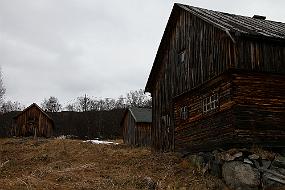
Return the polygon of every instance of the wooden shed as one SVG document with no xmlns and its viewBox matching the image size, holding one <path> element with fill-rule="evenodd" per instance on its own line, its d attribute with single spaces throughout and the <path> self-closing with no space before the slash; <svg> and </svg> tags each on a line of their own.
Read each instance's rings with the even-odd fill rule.
<svg viewBox="0 0 285 190">
<path fill-rule="evenodd" d="M 54 123 L 51 117 L 46 113 L 35 103 L 34 103 L 28 107 L 16 116 L 14 118 L 14 124 L 13 128 L 14 130 L 14 134 L 17 136 L 33 136 L 50 137 L 53 135 L 54 129 Z"/>
<path fill-rule="evenodd" d="M 249 17 L 219 12 L 181 4 L 174 4 L 173 8 L 155 58 L 146 86 L 145 91 L 150 92 L 152 97 L 153 120 L 152 135 L 152 146 L 158 150 L 192 151 L 209 150 L 221 147 L 246 146 L 258 145 L 272 147 L 285 147 L 285 23 L 270 21 L 263 16 L 257 16 Z"/>
<path fill-rule="evenodd" d="M 152 117 L 152 113 L 151 109 L 143 108 L 130 108 L 126 110 L 126 111 L 121 122 L 121 124 L 123 131 L 123 137 L 124 143 L 131 145 L 138 146 L 149 146 L 151 143 L 151 131 Z"/>
</svg>

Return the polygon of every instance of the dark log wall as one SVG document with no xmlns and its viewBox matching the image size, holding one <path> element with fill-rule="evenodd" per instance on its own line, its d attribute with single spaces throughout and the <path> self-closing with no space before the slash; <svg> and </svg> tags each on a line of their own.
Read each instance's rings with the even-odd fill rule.
<svg viewBox="0 0 285 190">
<path fill-rule="evenodd" d="M 49 137 L 53 135 L 54 126 L 52 120 L 47 117 L 44 113 L 40 111 L 37 107 L 33 106 L 20 114 L 16 119 L 15 122 L 14 132 L 16 136 L 33 136 L 36 132 L 36 136 L 38 136 Z"/>
<path fill-rule="evenodd" d="M 194 151 L 209 150 L 216 146 L 228 146 L 234 136 L 234 119 L 231 108 L 234 106 L 234 102 L 232 98 L 232 84 L 230 74 L 224 74 L 221 76 L 217 77 L 198 88 L 194 91 L 187 93 L 182 96 L 175 98 L 174 108 L 175 122 L 175 151 Z M 203 100 L 216 93 L 219 96 L 218 107 L 215 109 L 208 112 L 203 112 Z M 185 106 L 188 108 L 188 118 L 186 119 L 181 118 L 181 108 Z"/>
<path fill-rule="evenodd" d="M 237 138 L 241 143 L 260 144 L 263 146 L 285 146 L 285 76 L 273 74 L 251 73 L 242 72 L 244 73 L 237 73 L 233 75 L 233 99 L 236 104 L 235 108 L 233 109 L 235 117 L 236 134 Z"/>
<path fill-rule="evenodd" d="M 285 147 L 285 76 L 276 74 L 260 73 L 248 72 L 235 70 L 231 70 L 208 82 L 196 89 L 174 99 L 175 126 L 175 151 L 197 151 L 214 149 L 217 147 L 224 148 L 234 146 L 250 147 L 253 145 L 259 145 L 265 147 Z M 219 95 L 219 107 L 215 110 L 205 113 L 203 111 L 203 99 L 208 96 L 215 93 Z M 188 119 L 181 118 L 181 108 L 185 106 L 189 108 Z"/>
<path fill-rule="evenodd" d="M 153 103 L 153 126 L 152 130 L 153 148 L 160 150 L 174 150 L 174 137 L 173 106 L 172 99 L 175 97 L 188 91 L 217 76 L 224 71 L 234 65 L 234 60 L 231 55 L 234 54 L 234 48 L 231 40 L 226 33 L 195 16 L 186 11 L 180 11 L 177 15 L 177 20 L 171 22 L 174 23 L 171 31 L 167 34 L 168 36 L 164 42 L 162 42 L 165 50 L 163 54 L 160 58 L 160 67 L 156 77 L 156 81 L 154 85 L 152 93 Z M 183 64 L 179 64 L 178 59 L 178 55 L 181 51 L 185 51 L 185 61 Z M 163 122 L 163 117 L 170 118 L 168 122 Z"/>
<path fill-rule="evenodd" d="M 129 111 L 125 116 L 122 123 L 123 133 L 123 139 L 125 144 L 127 144 L 137 146 L 150 146 L 151 144 L 151 123 L 136 123 L 135 120 Z"/>
</svg>

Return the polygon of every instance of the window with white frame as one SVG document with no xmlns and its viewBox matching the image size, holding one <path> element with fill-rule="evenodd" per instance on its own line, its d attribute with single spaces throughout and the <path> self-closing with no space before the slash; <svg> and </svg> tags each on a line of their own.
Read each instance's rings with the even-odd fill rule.
<svg viewBox="0 0 285 190">
<path fill-rule="evenodd" d="M 188 117 L 188 107 L 187 106 L 183 106 L 182 108 L 181 106 L 180 113 L 180 118 L 184 120 L 186 120 Z"/>
<path fill-rule="evenodd" d="M 178 56 L 178 57 L 179 61 L 178 59 L 179 64 L 183 64 L 185 61 L 185 50 L 184 50 L 180 52 Z"/>
<path fill-rule="evenodd" d="M 219 104 L 219 100 L 218 93 L 217 95 L 216 93 L 212 95 L 203 99 L 203 112 L 206 113 L 212 110 L 214 110 L 218 108 Z"/>
</svg>

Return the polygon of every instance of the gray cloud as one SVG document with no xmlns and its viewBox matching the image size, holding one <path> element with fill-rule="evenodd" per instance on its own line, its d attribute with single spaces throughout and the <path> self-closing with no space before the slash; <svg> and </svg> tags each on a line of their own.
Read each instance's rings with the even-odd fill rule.
<svg viewBox="0 0 285 190">
<path fill-rule="evenodd" d="M 7 89 L 6 95 L 7 99 L 17 100 L 27 105 L 33 102 L 39 103 L 44 99 L 52 95 L 58 97 L 62 104 L 86 93 L 91 96 L 104 97 L 117 97 L 131 90 L 143 88 L 146 82 L 162 35 L 173 5 L 174 1 L 156 0 L 158 1 L 148 0 L 143 1 L 137 0 L 109 0 L 103 1 L 92 0 L 0 0 L 0 63 L 4 76 L 4 83 Z M 280 0 L 271 1 L 267 0 L 237 1 L 219 0 L 215 1 L 205 0 L 180 1 L 179 2 L 200 7 L 232 13 L 250 16 L 257 14 L 265 15 L 270 19 L 285 22 L 283 12 L 284 2 Z"/>
</svg>

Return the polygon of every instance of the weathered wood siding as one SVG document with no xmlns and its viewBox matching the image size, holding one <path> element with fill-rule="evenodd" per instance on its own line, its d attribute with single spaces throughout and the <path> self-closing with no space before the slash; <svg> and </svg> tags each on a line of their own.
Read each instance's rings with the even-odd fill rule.
<svg viewBox="0 0 285 190">
<path fill-rule="evenodd" d="M 264 146 L 285 146 L 285 75 L 254 73 L 249 73 L 243 72 L 241 73 L 237 73 L 233 75 L 233 100 L 236 104 L 233 110 L 233 113 L 235 117 L 235 131 L 238 142 L 246 144 L 258 144 Z"/>
<path fill-rule="evenodd" d="M 135 130 L 136 130 L 135 135 L 135 145 L 140 146 L 150 146 L 151 144 L 151 123 L 136 123 Z"/>
<path fill-rule="evenodd" d="M 272 147 L 280 147 L 285 146 L 285 84 L 284 86 L 285 76 L 274 74 L 255 73 L 242 71 L 232 70 L 206 83 L 201 87 L 196 89 L 176 98 L 174 102 L 175 124 L 175 150 L 180 151 L 197 151 L 214 149 L 217 147 L 224 148 L 234 146 L 250 147 L 253 145 L 258 145 Z M 214 93 L 217 93 L 219 97 L 219 104 L 218 108 L 208 113 L 203 113 L 203 99 Z M 189 117 L 185 121 L 181 117 L 181 108 L 185 106 L 189 107 Z"/>
<path fill-rule="evenodd" d="M 53 135 L 54 126 L 53 121 L 49 118 L 40 110 L 35 106 L 32 106 L 32 107 L 24 111 L 19 115 L 16 117 L 14 127 L 14 132 L 16 136 L 34 136 L 36 132 L 36 136 L 49 137 Z"/>
<path fill-rule="evenodd" d="M 178 13 L 172 13 L 177 15 L 177 20 L 168 21 L 173 25 L 170 31 L 166 31 L 168 36 L 163 43 L 164 53 L 159 59 L 160 63 L 160 66 L 152 92 L 153 104 L 153 126 L 152 130 L 153 148 L 160 150 L 174 150 L 174 131 L 173 98 L 188 91 L 217 76 L 227 69 L 234 65 L 231 55 L 234 49 L 231 39 L 227 35 L 226 33 L 195 16 L 186 11 L 181 11 Z M 185 51 L 185 61 L 183 64 L 179 64 L 178 59 L 178 55 L 181 51 Z M 162 117 L 170 117 L 170 121 L 165 124 L 162 123 Z"/>
<path fill-rule="evenodd" d="M 125 144 L 133 145 L 135 141 L 135 133 L 134 129 L 135 125 L 135 120 L 132 116 L 130 112 L 128 111 L 123 119 L 122 125 L 123 133 L 123 139 Z"/>
<path fill-rule="evenodd" d="M 274 73 L 285 74 L 285 42 L 272 41 L 259 39 L 254 39 L 246 37 L 236 37 L 235 52 L 232 56 L 236 61 L 235 62 L 234 68 L 248 71 Z"/>
<path fill-rule="evenodd" d="M 181 151 L 188 150 L 186 151 L 208 150 L 216 146 L 224 146 L 231 141 L 234 136 L 234 117 L 231 108 L 234 106 L 234 102 L 232 98 L 232 83 L 230 79 L 231 78 L 230 74 L 224 74 L 208 82 L 194 91 L 187 93 L 182 96 L 176 98 L 174 102 L 175 124 L 175 151 Z M 203 112 L 203 100 L 216 93 L 219 97 L 218 107 L 217 108 L 206 113 Z M 186 119 L 181 118 L 181 108 L 185 106 L 188 108 L 188 118 Z"/>
<path fill-rule="evenodd" d="M 137 123 L 130 112 L 128 111 L 125 116 L 122 123 L 123 133 L 123 139 L 125 144 L 127 144 L 135 146 L 150 146 L 151 144 L 151 123 L 143 123 L 139 122 Z"/>
<path fill-rule="evenodd" d="M 207 95 L 210 91 L 210 87 L 205 84 L 230 70 L 239 70 L 249 72 L 256 72 L 273 73 L 285 75 L 285 43 L 276 39 L 267 39 L 256 36 L 244 35 L 237 32 L 228 33 L 220 29 L 218 26 L 208 22 L 183 9 L 173 9 L 169 20 L 156 57 L 154 65 L 155 75 L 151 75 L 151 87 L 149 87 L 153 100 L 153 116 L 152 139 L 152 146 L 157 150 L 174 150 L 190 140 L 191 133 L 197 134 L 191 142 L 198 141 L 197 144 L 202 143 L 203 134 L 210 135 L 218 126 L 223 128 L 219 133 L 232 133 L 233 128 L 228 123 L 227 118 L 234 117 L 234 110 L 222 111 L 221 108 L 217 116 L 221 117 L 213 117 L 213 115 L 199 115 L 198 109 L 199 105 L 190 102 L 195 100 L 199 102 L 198 97 Z M 177 107 L 174 106 L 174 100 L 178 97 L 182 98 L 176 103 L 186 101 L 192 106 L 197 107 L 192 114 L 196 114 L 195 119 L 187 124 L 177 122 Z M 179 64 L 178 57 L 182 51 L 185 51 L 185 60 L 183 64 Z M 222 102 L 221 106 L 232 106 L 233 102 Z M 227 85 L 223 87 L 230 91 L 229 83 L 226 80 L 222 85 Z M 197 128 L 197 131 L 185 130 L 186 125 L 190 125 L 191 129 Z M 182 95 L 189 92 L 197 97 L 187 97 Z M 208 129 L 203 127 L 207 122 Z M 201 90 L 201 86 L 205 86 L 205 90 Z M 164 118 L 169 118 L 166 123 Z M 246 88 L 252 88 L 249 84 Z M 219 98 L 230 98 L 222 96 Z M 214 123 L 214 125 L 208 125 L 210 123 Z M 212 142 L 215 140 L 208 139 Z M 284 84 L 284 80 L 280 81 Z M 275 98 L 279 98 L 278 94 Z M 231 94 L 226 96 L 233 96 Z"/>
</svg>

